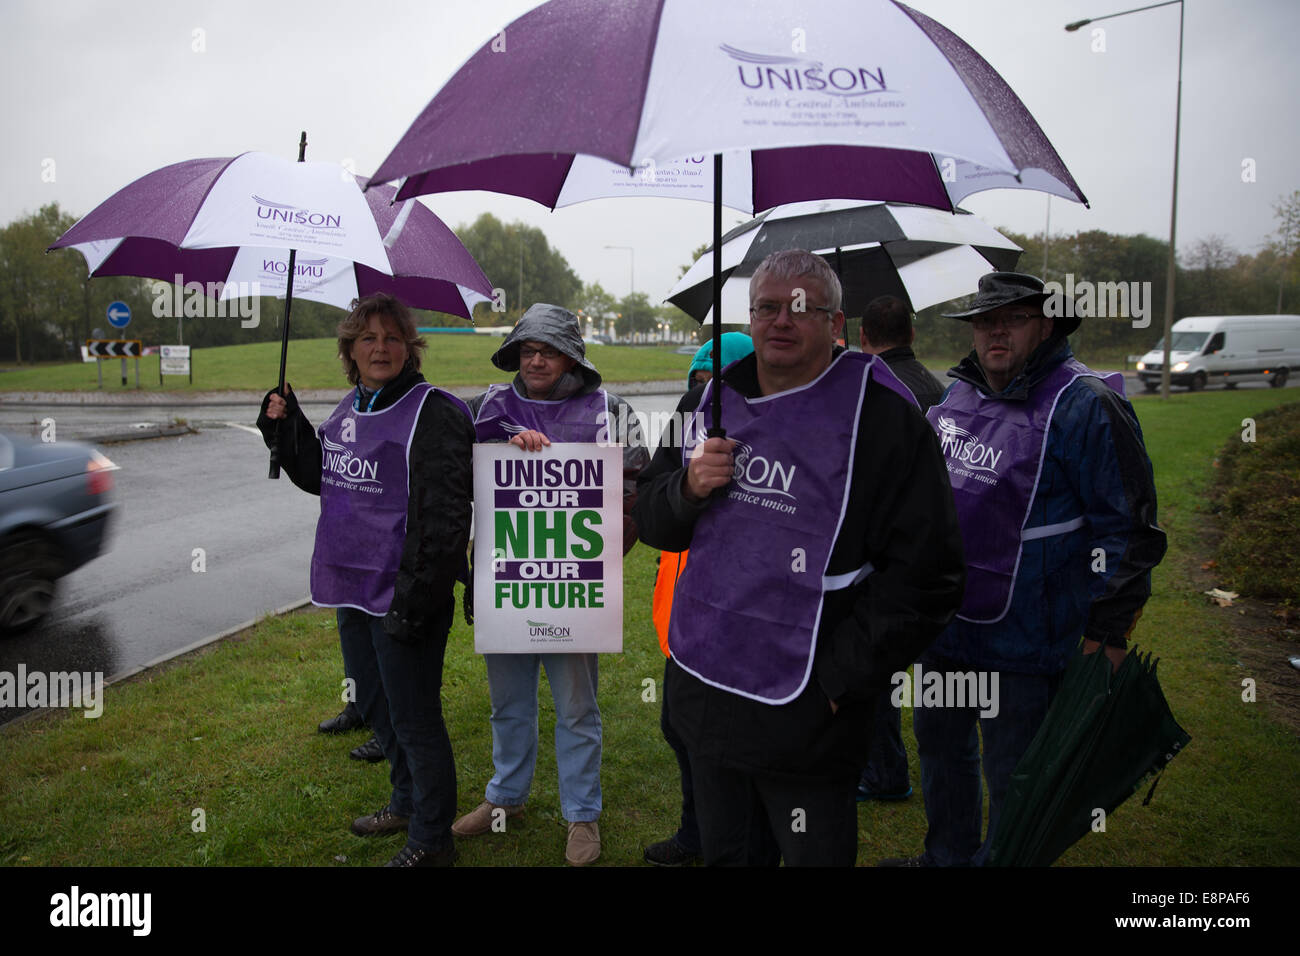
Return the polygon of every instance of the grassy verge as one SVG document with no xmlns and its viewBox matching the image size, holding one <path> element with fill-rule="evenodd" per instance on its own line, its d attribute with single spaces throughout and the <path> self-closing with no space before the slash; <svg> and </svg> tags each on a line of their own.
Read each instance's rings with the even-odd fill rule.
<svg viewBox="0 0 1300 956">
<path fill-rule="evenodd" d="M 388 796 L 386 768 L 350 762 L 345 753 L 363 737 L 327 738 L 314 732 L 315 722 L 335 712 L 341 670 L 332 615 L 315 610 L 261 623 L 256 629 L 107 690 L 104 714 L 95 720 L 59 713 L 0 730 L 0 761 L 8 769 L 0 780 L 0 865 L 364 865 L 381 863 L 399 849 L 401 839 L 361 840 L 346 832 L 351 817 L 380 808 Z M 1286 393 L 1252 390 L 1136 402 L 1156 470 L 1170 552 L 1155 576 L 1155 591 L 1135 639 L 1162 659 L 1159 674 L 1175 714 L 1194 739 L 1166 772 L 1150 807 L 1133 798 L 1110 816 L 1105 833 L 1089 834 L 1061 862 L 1076 865 L 1300 865 L 1300 743 L 1274 717 L 1265 695 L 1256 704 L 1241 701 L 1242 676 L 1223 622 L 1188 579 L 1187 567 L 1203 558 L 1199 515 L 1216 448 L 1247 418 L 1281 402 Z M 676 762 L 658 734 L 659 702 L 644 700 L 649 678 L 658 692 L 663 671 L 648 613 L 655 552 L 639 545 L 626 560 L 624 654 L 602 656 L 600 696 L 604 727 L 604 865 L 637 865 L 644 844 L 667 837 L 676 827 L 679 796 Z M 476 806 L 492 768 L 485 673 L 468 628 L 458 623 L 449 642 L 443 697 L 457 762 L 460 811 Z M 460 842 L 462 865 L 558 865 L 563 860 L 564 828 L 558 806 L 549 693 L 543 686 L 538 770 L 527 814 L 504 834 Z M 861 807 L 859 862 L 919 852 L 926 827 L 920 796 L 900 804 Z M 920 782 L 909 711 L 903 712 L 914 786 Z M 206 832 L 192 831 L 193 810 L 205 811 Z"/>
<path fill-rule="evenodd" d="M 1251 596 L 1282 599 L 1291 605 L 1300 605 L 1300 554 L 1297 550 L 1296 534 L 1300 527 L 1300 403 L 1264 411 L 1255 418 L 1241 422 L 1241 434 L 1232 436 L 1220 451 L 1214 492 L 1225 518 L 1225 532 L 1219 548 L 1219 563 L 1228 585 Z"/>
<path fill-rule="evenodd" d="M 140 358 L 140 385 L 142 391 L 190 392 L 220 390 L 266 391 L 278 381 L 279 343 L 271 342 L 194 350 L 194 383 L 182 376 L 166 376 L 159 386 L 157 355 Z M 480 385 L 509 381 L 512 375 L 498 371 L 489 360 L 502 340 L 480 335 L 428 335 L 423 368 L 424 374 L 432 383 L 442 386 Z M 590 345 L 586 354 L 608 382 L 680 380 L 684 383 L 691 356 L 674 354 L 675 346 L 617 346 Z M 296 389 L 339 389 L 346 384 L 336 352 L 335 339 L 292 340 L 288 353 L 287 378 Z M 0 391 L 81 391 L 97 389 L 97 373 L 94 364 L 61 363 L 6 369 L 0 376 Z M 120 385 L 120 361 L 109 359 L 104 368 L 105 392 L 135 391 L 134 360 L 128 360 L 128 387 Z"/>
</svg>

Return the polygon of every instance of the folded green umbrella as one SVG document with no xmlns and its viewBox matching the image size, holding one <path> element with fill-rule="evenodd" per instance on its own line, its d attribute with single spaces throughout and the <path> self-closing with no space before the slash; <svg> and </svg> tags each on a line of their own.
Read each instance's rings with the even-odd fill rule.
<svg viewBox="0 0 1300 956">
<path fill-rule="evenodd" d="M 1091 829 L 1097 807 L 1110 814 L 1152 774 L 1158 774 L 1191 739 L 1174 719 L 1156 676 L 1157 661 L 1132 649 L 1114 675 L 1104 652 L 1074 657 L 1042 726 L 1012 774 L 990 847 L 989 866 L 1048 866 Z"/>
</svg>

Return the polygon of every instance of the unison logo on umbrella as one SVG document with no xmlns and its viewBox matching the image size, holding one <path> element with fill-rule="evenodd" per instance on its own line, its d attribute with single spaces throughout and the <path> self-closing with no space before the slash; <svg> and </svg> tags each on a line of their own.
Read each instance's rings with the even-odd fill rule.
<svg viewBox="0 0 1300 956">
<path fill-rule="evenodd" d="M 294 273 L 297 277 L 308 276 L 319 278 L 324 276 L 324 266 L 328 261 L 327 257 L 313 260 L 303 259 L 296 259 Z M 262 264 L 263 273 L 279 276 L 285 276 L 288 272 L 288 260 L 270 259 L 263 259 Z"/>
<path fill-rule="evenodd" d="M 257 214 L 258 219 L 274 222 L 282 222 L 328 229 L 341 229 L 341 215 L 316 212 L 286 204 L 276 203 L 253 194 L 252 197 L 258 205 Z"/>
<path fill-rule="evenodd" d="M 822 61 L 787 55 L 770 55 L 745 51 L 722 43 L 718 48 L 738 63 L 737 70 L 741 84 L 748 89 L 812 92 L 848 97 L 890 92 L 881 67 L 876 68 L 837 66 L 828 69 Z"/>
</svg>

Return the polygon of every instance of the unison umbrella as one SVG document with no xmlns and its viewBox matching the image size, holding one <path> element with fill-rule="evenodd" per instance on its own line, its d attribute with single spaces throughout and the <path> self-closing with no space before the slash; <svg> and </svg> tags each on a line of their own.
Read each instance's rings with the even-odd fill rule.
<svg viewBox="0 0 1300 956">
<path fill-rule="evenodd" d="M 294 295 L 347 309 L 352 299 L 377 292 L 388 292 L 412 306 L 471 318 L 475 303 L 491 299 L 492 286 L 468 251 L 434 213 L 416 201 L 396 202 L 394 188 L 381 186 L 363 193 L 360 181 L 336 164 L 293 162 L 269 154 L 250 152 L 231 158 L 195 159 L 161 168 L 124 187 L 84 217 L 49 248 L 74 248 L 85 257 L 92 276 L 132 275 L 197 286 L 225 298 L 251 294 L 286 298 L 279 387 L 283 392 L 289 316 Z M 279 475 L 272 453 L 272 477 Z"/>
<path fill-rule="evenodd" d="M 552 206 L 559 204 L 570 172 L 593 157 L 633 171 L 626 181 L 603 172 L 610 183 L 632 182 L 639 166 L 648 188 L 633 187 L 618 194 L 706 193 L 690 183 L 694 157 L 713 153 L 714 245 L 720 266 L 724 155 L 748 169 L 738 207 L 759 210 L 782 203 L 824 198 L 892 200 L 952 209 L 958 196 L 977 188 L 1011 185 L 1041 189 L 1084 202 L 1073 178 L 1017 96 L 979 54 L 937 22 L 892 0 L 734 0 L 725 4 L 683 0 L 553 0 L 518 19 L 472 56 L 425 108 L 376 173 L 372 183 L 404 178 L 398 197 L 458 189 L 483 189 L 524 196 Z M 591 198 L 600 191 L 593 185 L 579 198 Z"/>
<path fill-rule="evenodd" d="M 824 255 L 839 275 L 843 288 L 843 311 L 850 316 L 860 316 L 871 299 L 884 294 L 899 295 L 916 311 L 967 294 L 977 285 L 979 277 L 991 271 L 1013 271 L 1022 249 L 974 215 L 963 212 L 953 214 L 918 206 L 829 200 L 780 206 L 736 227 L 723 237 L 723 317 L 748 308 L 748 279 L 768 254 L 787 249 L 804 249 Z M 711 250 L 695 262 L 669 293 L 668 300 L 702 323 L 711 315 L 713 281 Z"/>
</svg>

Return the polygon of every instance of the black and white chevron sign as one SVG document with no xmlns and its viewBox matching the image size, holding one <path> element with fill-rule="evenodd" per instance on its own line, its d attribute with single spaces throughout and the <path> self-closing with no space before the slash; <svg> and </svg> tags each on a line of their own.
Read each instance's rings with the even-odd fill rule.
<svg viewBox="0 0 1300 956">
<path fill-rule="evenodd" d="M 87 352 L 89 356 L 99 358 L 140 357 L 142 353 L 142 340 L 87 340 Z"/>
</svg>

